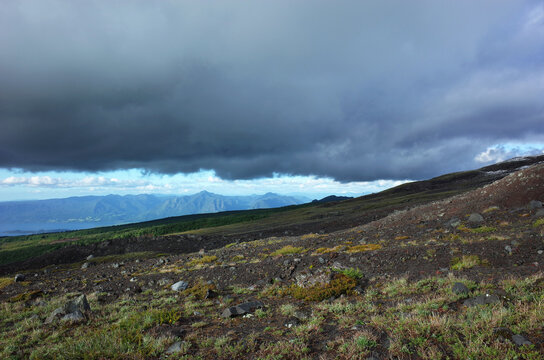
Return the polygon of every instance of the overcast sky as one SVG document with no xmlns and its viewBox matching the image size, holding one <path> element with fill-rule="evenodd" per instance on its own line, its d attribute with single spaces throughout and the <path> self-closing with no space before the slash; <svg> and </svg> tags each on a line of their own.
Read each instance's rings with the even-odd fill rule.
<svg viewBox="0 0 544 360">
<path fill-rule="evenodd" d="M 42 190 L 76 184 L 70 194 L 81 194 L 92 190 L 83 179 L 121 179 L 155 185 L 171 183 L 177 192 L 181 177 L 188 184 L 210 178 L 221 180 L 227 192 L 236 193 L 236 184 L 250 184 L 258 190 L 266 180 L 299 181 L 309 193 L 318 181 L 338 186 L 345 183 L 350 192 L 363 194 L 366 190 L 349 186 L 427 178 L 449 172 L 474 168 L 513 156 L 540 153 L 544 150 L 544 2 L 540 1 L 261 1 L 104 1 L 0 0 L 0 200 L 28 196 L 40 188 L 29 179 L 57 179 Z"/>
</svg>

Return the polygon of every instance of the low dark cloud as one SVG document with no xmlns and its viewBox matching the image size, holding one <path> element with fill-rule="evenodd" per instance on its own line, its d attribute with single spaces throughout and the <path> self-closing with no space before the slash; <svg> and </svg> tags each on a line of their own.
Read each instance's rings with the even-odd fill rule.
<svg viewBox="0 0 544 360">
<path fill-rule="evenodd" d="M 480 165 L 474 158 L 494 144 L 512 141 L 544 142 L 544 5 L 539 1 L 452 1 L 447 5 L 433 1 L 397 2 L 324 1 L 320 2 L 264 1 L 170 2 L 140 1 L 0 1 L 0 167 L 46 170 L 96 171 L 135 168 L 162 173 L 191 172 L 213 168 L 220 177 L 232 179 L 264 177 L 277 173 L 328 176 L 343 181 L 357 180 L 421 178 Z"/>
</svg>

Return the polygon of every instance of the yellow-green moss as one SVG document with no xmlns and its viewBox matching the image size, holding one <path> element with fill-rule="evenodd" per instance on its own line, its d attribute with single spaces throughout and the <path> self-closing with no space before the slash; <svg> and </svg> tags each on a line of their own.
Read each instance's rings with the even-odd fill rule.
<svg viewBox="0 0 544 360">
<path fill-rule="evenodd" d="M 195 297 L 196 298 L 201 300 L 205 299 L 209 292 L 210 291 L 215 291 L 216 289 L 215 285 L 213 284 L 209 284 L 203 280 L 199 280 L 196 284 L 189 288 L 183 291 L 182 292 L 183 295 L 188 296 L 190 295 Z"/>
<path fill-rule="evenodd" d="M 196 258 L 192 260 L 187 263 L 187 266 L 194 266 L 206 264 L 214 262 L 217 260 L 217 256 L 214 255 L 210 256 L 206 255 L 199 258 Z"/>
<path fill-rule="evenodd" d="M 291 245 L 287 245 L 282 248 L 275 251 L 271 253 L 272 256 L 283 255 L 297 254 L 301 253 L 305 251 L 303 247 L 295 247 Z"/>
<path fill-rule="evenodd" d="M 544 225 L 544 218 L 539 218 L 541 219 L 536 220 L 533 224 L 534 227 L 538 227 L 539 226 Z"/>
<path fill-rule="evenodd" d="M 10 298 L 9 301 L 11 302 L 26 301 L 34 299 L 42 295 L 44 293 L 40 290 L 35 290 L 33 291 L 27 292 L 19 294 Z"/>
<path fill-rule="evenodd" d="M 483 263 L 477 255 L 465 255 L 461 257 L 462 258 L 456 257 L 452 258 L 451 263 L 451 269 L 453 270 L 457 270 L 468 269 L 481 264 Z"/>
<path fill-rule="evenodd" d="M 364 244 L 362 245 L 358 245 L 350 246 L 347 250 L 348 253 L 353 253 L 367 251 L 377 250 L 382 248 L 382 245 L 378 244 Z"/>
<path fill-rule="evenodd" d="M 14 282 L 12 278 L 7 278 L 3 277 L 5 278 L 0 278 L 0 289 L 4 288 L 9 285 L 13 283 Z"/>
<path fill-rule="evenodd" d="M 295 298 L 307 301 L 321 301 L 333 297 L 337 297 L 343 294 L 350 294 L 357 285 L 357 280 L 340 273 L 336 273 L 329 284 L 320 284 L 305 288 L 294 284 L 280 292 L 283 295 L 289 295 Z"/>
</svg>

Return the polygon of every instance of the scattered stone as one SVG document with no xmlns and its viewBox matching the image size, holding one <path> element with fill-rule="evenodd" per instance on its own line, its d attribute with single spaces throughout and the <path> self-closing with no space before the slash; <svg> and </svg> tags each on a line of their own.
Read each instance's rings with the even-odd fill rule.
<svg viewBox="0 0 544 360">
<path fill-rule="evenodd" d="M 45 323 L 48 324 L 52 323 L 55 319 L 60 317 L 64 314 L 65 314 L 63 309 L 64 308 L 60 307 L 56 309 L 46 318 Z"/>
<path fill-rule="evenodd" d="M 544 216 L 544 209 L 540 209 L 535 213 L 535 217 L 538 218 L 543 218 Z"/>
<path fill-rule="evenodd" d="M 447 222 L 445 223 L 446 227 L 457 228 L 461 223 L 461 221 L 456 217 L 454 217 Z"/>
<path fill-rule="evenodd" d="M 300 321 L 298 318 L 291 316 L 293 317 L 289 317 L 284 324 L 285 327 L 290 328 L 294 326 L 296 326 L 300 325 Z"/>
<path fill-rule="evenodd" d="M 167 354 L 171 354 L 180 352 L 182 349 L 182 343 L 180 342 L 176 342 L 170 346 L 166 351 Z"/>
<path fill-rule="evenodd" d="M 332 264 L 332 268 L 335 269 L 340 270 L 347 269 L 348 267 L 344 265 L 337 261 L 336 261 Z"/>
<path fill-rule="evenodd" d="M 90 254 L 92 255 L 89 255 L 86 259 L 86 260 L 90 260 L 94 258 L 94 255 Z"/>
<path fill-rule="evenodd" d="M 66 313 L 72 313 L 78 311 L 82 312 L 83 313 L 87 312 L 91 310 L 90 306 L 85 295 L 84 294 L 79 296 L 74 300 L 70 301 L 69 301 L 64 305 L 64 309 Z"/>
<path fill-rule="evenodd" d="M 492 304 L 500 302 L 500 300 L 498 296 L 489 294 L 484 294 L 486 295 L 480 295 L 473 298 L 471 298 L 464 300 L 463 305 L 470 307 L 481 305 Z"/>
<path fill-rule="evenodd" d="M 82 264 L 81 269 L 87 269 L 90 265 L 90 263 L 88 262 L 86 262 Z"/>
<path fill-rule="evenodd" d="M 511 339 L 513 343 L 519 346 L 528 345 L 532 345 L 532 342 L 530 341 L 525 337 L 522 335 L 517 334 L 513 335 Z"/>
<path fill-rule="evenodd" d="M 306 288 L 314 286 L 318 284 L 323 285 L 329 284 L 332 279 L 332 273 L 322 269 L 320 269 L 313 273 L 310 271 L 306 271 L 298 273 L 295 277 L 296 284 L 301 287 Z"/>
<path fill-rule="evenodd" d="M 84 315 L 78 310 L 75 311 L 75 312 L 67 314 L 61 318 L 61 321 L 66 322 L 71 322 L 75 323 L 84 321 L 85 319 Z"/>
<path fill-rule="evenodd" d="M 174 283 L 171 287 L 171 289 L 174 291 L 182 291 L 187 289 L 189 284 L 187 282 L 183 281 L 181 281 Z"/>
<path fill-rule="evenodd" d="M 254 311 L 259 308 L 263 308 L 264 306 L 263 302 L 257 301 L 250 301 L 252 302 L 248 302 L 244 303 L 225 309 L 222 314 L 222 317 L 227 318 L 243 315 Z"/>
<path fill-rule="evenodd" d="M 217 297 L 217 293 L 213 290 L 211 289 L 207 289 L 206 293 L 204 297 L 204 299 L 209 299 Z"/>
<path fill-rule="evenodd" d="M 324 259 L 321 257 L 319 257 L 318 260 L 320 264 L 324 264 L 325 263 L 325 259 Z"/>
<path fill-rule="evenodd" d="M 21 282 L 25 280 L 25 276 L 22 274 L 16 274 L 14 280 L 16 282 Z"/>
<path fill-rule="evenodd" d="M 119 268 L 120 266 L 120 264 L 118 263 L 114 263 L 110 266 L 113 268 Z"/>
<path fill-rule="evenodd" d="M 469 224 L 475 225 L 480 224 L 484 222 L 484 218 L 480 214 L 476 213 L 471 213 L 468 219 Z"/>
<path fill-rule="evenodd" d="M 513 334 L 513 333 L 509 328 L 503 327 L 498 327 L 493 329 L 493 334 L 500 340 L 510 340 Z"/>
<path fill-rule="evenodd" d="M 518 346 L 528 345 L 532 345 L 532 342 L 528 340 L 525 336 L 518 334 L 514 334 L 509 328 L 503 327 L 493 328 L 493 334 L 500 340 L 507 340 L 512 342 Z"/>
<path fill-rule="evenodd" d="M 453 284 L 451 291 L 456 294 L 468 294 L 469 292 L 469 291 L 468 287 L 464 284 L 460 282 L 457 282 Z"/>
<path fill-rule="evenodd" d="M 504 248 L 506 252 L 510 255 L 512 254 L 512 247 L 508 245 L 507 244 Z"/>
<path fill-rule="evenodd" d="M 528 206 L 529 210 L 539 209 L 543 207 L 543 205 L 541 201 L 533 200 L 529 202 Z"/>
<path fill-rule="evenodd" d="M 544 252 L 544 250 L 539 250 L 536 252 L 540 255 L 542 255 Z"/>
<path fill-rule="evenodd" d="M 296 310 L 293 315 L 293 316 L 302 321 L 303 320 L 307 320 L 310 318 L 310 314 L 308 312 L 301 310 Z"/>
<path fill-rule="evenodd" d="M 157 281 L 157 283 L 158 285 L 162 287 L 162 286 L 166 286 L 167 284 L 171 283 L 171 280 L 167 278 L 163 278 Z"/>
<path fill-rule="evenodd" d="M 85 313 L 91 311 L 89 304 L 85 295 L 81 295 L 73 300 L 67 302 L 63 306 L 56 309 L 49 315 L 45 321 L 46 324 L 49 324 L 60 317 L 62 321 L 79 322 L 83 321 L 85 318 Z"/>
</svg>

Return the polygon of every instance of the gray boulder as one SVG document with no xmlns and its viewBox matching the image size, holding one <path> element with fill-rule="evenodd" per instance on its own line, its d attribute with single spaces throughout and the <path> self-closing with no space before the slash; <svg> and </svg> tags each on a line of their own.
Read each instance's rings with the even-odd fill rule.
<svg viewBox="0 0 544 360">
<path fill-rule="evenodd" d="M 484 220 L 483 216 L 477 213 L 471 213 L 468 219 L 468 223 L 472 225 L 476 225 L 480 224 L 484 222 Z"/>
<path fill-rule="evenodd" d="M 263 308 L 264 306 L 263 302 L 257 301 L 250 301 L 252 302 L 248 302 L 244 303 L 225 309 L 222 314 L 222 317 L 227 318 L 238 316 L 253 312 L 254 311 L 259 308 Z"/>
<path fill-rule="evenodd" d="M 45 321 L 46 324 L 49 324 L 56 320 L 60 318 L 62 321 L 79 322 L 83 321 L 85 318 L 87 313 L 91 311 L 90 306 L 85 295 L 81 295 L 73 300 L 69 301 L 62 306 L 56 309 L 49 315 Z"/>
<path fill-rule="evenodd" d="M 306 288 L 311 287 L 317 285 L 326 285 L 330 283 L 333 277 L 333 275 L 330 271 L 321 269 L 314 272 L 308 271 L 304 271 L 299 273 L 295 276 L 296 284 L 301 287 Z"/>
<path fill-rule="evenodd" d="M 535 218 L 544 218 L 544 209 L 540 209 L 535 213 L 534 217 L 535 215 Z"/>
<path fill-rule="evenodd" d="M 512 336 L 511 341 L 515 344 L 519 346 L 528 345 L 532 345 L 532 342 L 530 341 L 525 337 L 522 335 L 516 334 Z"/>
<path fill-rule="evenodd" d="M 75 299 L 67 302 L 63 307 L 64 311 L 67 313 L 72 313 L 78 311 L 82 312 L 80 313 L 85 313 L 91 310 L 90 306 L 85 295 L 80 295 Z"/>
<path fill-rule="evenodd" d="M 25 280 L 25 276 L 22 274 L 16 274 L 14 280 L 16 282 L 21 282 Z"/>
<path fill-rule="evenodd" d="M 457 228 L 461 223 L 461 221 L 456 217 L 454 217 L 444 224 L 448 227 Z"/>
<path fill-rule="evenodd" d="M 539 209 L 543 207 L 543 205 L 541 201 L 533 200 L 529 202 L 528 207 L 530 210 Z"/>
<path fill-rule="evenodd" d="M 75 323 L 84 321 L 85 319 L 84 315 L 78 310 L 75 311 L 75 312 L 64 315 L 61 319 L 61 321 L 66 322 L 71 322 Z"/>
<path fill-rule="evenodd" d="M 187 289 L 188 287 L 188 283 L 184 281 L 180 281 L 175 283 L 171 286 L 171 289 L 174 291 L 182 291 Z"/>
<path fill-rule="evenodd" d="M 469 292 L 469 291 L 468 287 L 464 284 L 460 282 L 457 282 L 453 284 L 451 291 L 456 294 L 468 294 Z"/>
<path fill-rule="evenodd" d="M 486 295 L 481 295 L 471 298 L 464 300 L 463 305 L 470 307 L 489 304 L 499 303 L 500 301 L 499 297 L 496 295 L 488 294 L 484 294 Z"/>
</svg>

